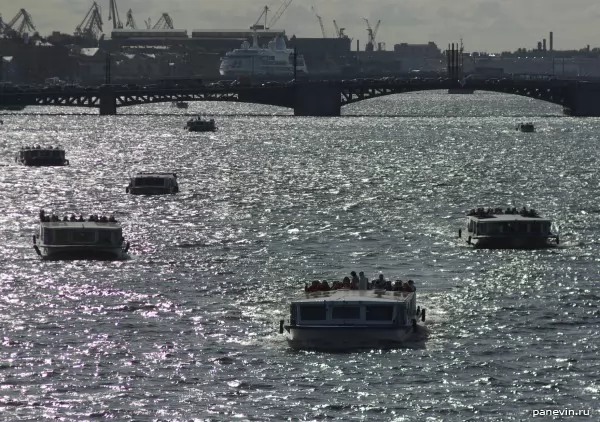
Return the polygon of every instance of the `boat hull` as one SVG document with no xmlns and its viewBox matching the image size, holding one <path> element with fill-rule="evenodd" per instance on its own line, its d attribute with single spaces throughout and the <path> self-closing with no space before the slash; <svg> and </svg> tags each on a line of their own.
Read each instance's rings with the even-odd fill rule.
<svg viewBox="0 0 600 422">
<path fill-rule="evenodd" d="M 467 236 L 466 241 L 467 243 L 472 245 L 477 248 L 494 249 L 536 249 L 557 247 L 557 243 L 552 238 L 544 237 L 523 236 L 519 237 L 518 236 L 512 237 L 473 237 Z"/>
<path fill-rule="evenodd" d="M 34 245 L 34 248 L 40 257 L 44 260 L 121 260 L 127 258 L 128 243 L 125 247 L 119 246 L 102 247 L 98 246 L 54 246 Z"/>
<path fill-rule="evenodd" d="M 134 195 L 160 195 L 173 194 L 177 193 L 177 190 L 173 188 L 157 187 L 127 187 L 125 192 Z"/>
<path fill-rule="evenodd" d="M 33 159 L 31 160 L 20 160 L 19 163 L 26 166 L 34 166 L 38 167 L 43 166 L 65 166 L 69 164 L 68 160 L 43 159 Z"/>
<path fill-rule="evenodd" d="M 378 348 L 388 349 L 401 347 L 414 336 L 416 330 L 414 326 L 376 327 L 338 326 L 286 326 L 285 328 L 289 333 L 287 340 L 291 348 L 295 349 L 339 351 L 368 348 Z"/>
</svg>

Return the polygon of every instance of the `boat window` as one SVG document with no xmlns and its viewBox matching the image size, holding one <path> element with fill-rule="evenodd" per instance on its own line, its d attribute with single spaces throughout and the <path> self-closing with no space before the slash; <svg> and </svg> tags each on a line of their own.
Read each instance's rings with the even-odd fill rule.
<svg viewBox="0 0 600 422">
<path fill-rule="evenodd" d="M 393 305 L 387 305 L 385 306 L 366 306 L 366 320 L 371 321 L 389 321 L 393 319 Z"/>
<path fill-rule="evenodd" d="M 164 186 L 165 184 L 165 180 L 164 178 L 154 177 L 145 177 L 143 178 L 136 178 L 135 181 L 135 186 Z"/>
<path fill-rule="evenodd" d="M 326 320 L 326 308 L 322 305 L 316 306 L 300 306 L 300 320 Z"/>
<path fill-rule="evenodd" d="M 107 230 L 100 230 L 98 234 L 98 243 L 105 244 L 112 244 L 112 235 L 111 231 Z"/>
<path fill-rule="evenodd" d="M 67 231 L 63 230 L 53 230 L 52 232 L 52 236 L 49 243 L 57 245 L 63 245 L 68 244 L 70 243 L 69 234 Z"/>
<path fill-rule="evenodd" d="M 332 309 L 332 319 L 360 319 L 360 306 L 334 306 Z"/>
<path fill-rule="evenodd" d="M 71 232 L 71 239 L 73 243 L 95 243 L 96 239 L 96 232 L 91 230 L 85 230 L 83 231 L 77 231 Z"/>
<path fill-rule="evenodd" d="M 487 224 L 483 223 L 478 223 L 477 226 L 477 234 L 487 234 Z"/>
</svg>

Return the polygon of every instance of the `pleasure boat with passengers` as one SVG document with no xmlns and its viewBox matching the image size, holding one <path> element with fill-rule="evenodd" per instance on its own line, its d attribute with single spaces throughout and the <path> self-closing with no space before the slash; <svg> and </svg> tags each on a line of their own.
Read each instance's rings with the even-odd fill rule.
<svg viewBox="0 0 600 422">
<path fill-rule="evenodd" d="M 22 147 L 15 158 L 15 161 L 26 166 L 62 166 L 69 165 L 69 161 L 65 157 L 65 151 L 61 146 L 53 147 L 51 146 L 45 147 L 38 146 L 30 146 Z"/>
<path fill-rule="evenodd" d="M 130 243 L 125 241 L 122 234 L 122 228 L 115 218 L 111 217 L 91 215 L 86 219 L 81 216 L 77 217 L 73 214 L 61 218 L 55 215 L 47 215 L 42 209 L 39 216 L 40 222 L 38 234 L 33 236 L 33 248 L 40 257 L 45 260 L 80 259 L 115 260 L 126 258 Z"/>
<path fill-rule="evenodd" d="M 212 118 L 208 120 L 202 119 L 199 115 L 186 123 L 186 128 L 191 132 L 201 132 L 216 131 L 217 128 L 215 122 Z"/>
<path fill-rule="evenodd" d="M 329 350 L 346 350 L 368 348 L 392 348 L 404 346 L 418 330 L 418 321 L 425 321 L 425 310 L 417 306 L 416 291 L 388 290 L 376 286 L 372 289 L 361 290 L 344 287 L 332 290 L 306 291 L 303 296 L 291 301 L 289 321 L 280 320 L 280 333 L 286 335 L 290 347 L 296 349 Z"/>
<path fill-rule="evenodd" d="M 479 248 L 495 248 L 518 249 L 553 247 L 559 245 L 559 235 L 552 232 L 552 221 L 546 218 L 541 217 L 536 210 L 523 207 L 520 211 L 513 207 L 505 209 L 499 208 L 481 208 L 473 209 L 467 213 L 467 222 L 465 233 L 459 228 L 459 238 L 464 238 L 467 243 Z"/>
<path fill-rule="evenodd" d="M 179 192 L 179 188 L 177 180 L 177 174 L 169 172 L 140 172 L 130 178 L 129 184 L 126 188 L 126 193 L 134 194 L 151 195 L 174 194 Z"/>
<path fill-rule="evenodd" d="M 533 123 L 531 122 L 527 122 L 525 123 L 519 123 L 515 129 L 522 132 L 531 133 L 535 132 L 535 128 Z"/>
<path fill-rule="evenodd" d="M 188 109 L 189 105 L 187 102 L 181 101 L 176 101 L 172 103 L 172 106 L 177 108 L 180 109 Z"/>
<path fill-rule="evenodd" d="M 233 77 L 280 76 L 291 76 L 295 74 L 294 69 L 294 50 L 287 48 L 284 38 L 281 34 L 276 35 L 275 39 L 269 42 L 266 48 L 259 46 L 257 33 L 254 31 L 252 45 L 247 41 L 243 42 L 241 48 L 227 52 L 225 56 L 221 58 L 221 63 L 219 71 L 222 76 Z M 303 55 L 296 54 L 296 73 L 300 75 L 309 73 L 308 72 Z"/>
</svg>

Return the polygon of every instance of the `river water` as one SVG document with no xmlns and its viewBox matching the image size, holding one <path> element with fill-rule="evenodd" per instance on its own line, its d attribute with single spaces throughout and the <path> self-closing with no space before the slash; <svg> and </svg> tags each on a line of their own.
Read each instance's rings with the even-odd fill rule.
<svg viewBox="0 0 600 422">
<path fill-rule="evenodd" d="M 32 108 L 1 116 L 0 277 L 0 420 L 269 421 L 290 420 L 379 421 L 515 421 L 531 419 L 536 411 L 584 411 L 586 421 L 600 416 L 599 318 L 600 187 L 598 174 L 600 119 L 564 117 L 558 106 L 522 97 L 497 94 L 452 95 L 431 92 L 389 96 L 345 106 L 342 118 L 295 118 L 289 109 L 237 103 L 192 103 L 187 111 L 160 104 L 119 109 L 120 116 L 98 117 L 95 110 L 67 108 Z M 340 279 L 353 270 L 416 281 L 419 304 L 429 311 L 422 338 L 402 349 L 336 353 L 291 351 L 278 331 L 278 320 L 287 317 L 288 303 L 310 279 Z M 131 245 L 131 259 L 120 262 L 41 262 L 30 245 L 40 207 L 58 212 L 116 214 Z M 560 225 L 561 245 L 558 249 L 531 251 L 473 250 L 456 238 L 466 210 L 476 206 L 531 206 Z M 129 175 L 139 170 L 177 171 L 181 192 L 174 196 L 145 197 L 125 195 Z M 72 165 L 62 168 L 28 168 L 14 164 L 14 152 L 22 145 L 62 144 Z M 194 112 L 214 115 L 220 130 L 209 134 L 185 132 L 184 123 Z M 516 123 L 533 120 L 537 133 L 517 133 Z"/>
</svg>

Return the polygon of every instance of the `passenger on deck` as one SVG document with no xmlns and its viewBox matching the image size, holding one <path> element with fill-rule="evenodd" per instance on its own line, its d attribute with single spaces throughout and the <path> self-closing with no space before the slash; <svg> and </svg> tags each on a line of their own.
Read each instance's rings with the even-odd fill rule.
<svg viewBox="0 0 600 422">
<path fill-rule="evenodd" d="M 42 223 L 45 219 L 45 212 L 42 208 L 39 212 L 39 217 L 41 222 L 42 220 Z"/>
<path fill-rule="evenodd" d="M 345 277 L 342 282 L 342 288 L 345 289 L 350 289 L 351 286 L 349 285 L 351 284 L 350 279 L 349 277 Z"/>
<path fill-rule="evenodd" d="M 341 288 L 342 286 L 340 281 L 337 280 L 332 283 L 331 290 L 336 290 Z"/>
<path fill-rule="evenodd" d="M 408 285 L 410 289 L 410 291 L 415 292 L 416 290 L 416 286 L 415 288 L 414 282 L 413 280 L 409 280 L 408 283 Z"/>
<path fill-rule="evenodd" d="M 355 271 L 353 271 L 349 274 L 351 274 L 351 280 L 353 283 L 355 280 L 358 286 L 359 280 L 359 279 Z"/>
<path fill-rule="evenodd" d="M 68 220 L 68 219 L 67 215 L 64 215 L 62 220 L 63 222 L 67 222 Z"/>
<path fill-rule="evenodd" d="M 80 222 L 84 222 L 85 220 L 83 216 L 84 215 L 80 215 L 77 221 Z"/>
<path fill-rule="evenodd" d="M 112 215 L 111 215 L 108 220 L 110 222 L 116 222 L 116 220 L 114 216 Z"/>
<path fill-rule="evenodd" d="M 73 214 L 71 214 L 70 219 L 71 222 L 75 222 L 77 219 L 75 215 Z"/>
<path fill-rule="evenodd" d="M 350 289 L 353 290 L 358 290 L 358 282 L 353 279 L 352 281 L 351 279 L 350 285 Z"/>
<path fill-rule="evenodd" d="M 310 286 L 307 284 L 305 284 L 305 292 L 314 292 L 319 290 L 320 285 L 318 280 L 314 280 Z"/>
<path fill-rule="evenodd" d="M 320 291 L 330 291 L 331 289 L 328 282 L 325 280 L 323 280 L 320 285 Z"/>
<path fill-rule="evenodd" d="M 402 281 L 400 280 L 396 280 L 393 287 L 393 291 L 402 291 Z"/>
<path fill-rule="evenodd" d="M 375 281 L 373 288 L 376 289 L 385 289 L 385 285 L 386 281 L 383 274 L 379 274 L 379 278 Z"/>
<path fill-rule="evenodd" d="M 361 271 L 360 273 L 359 271 L 359 278 L 358 289 L 361 290 L 367 290 L 368 288 L 368 278 L 363 274 L 365 273 Z"/>
</svg>

